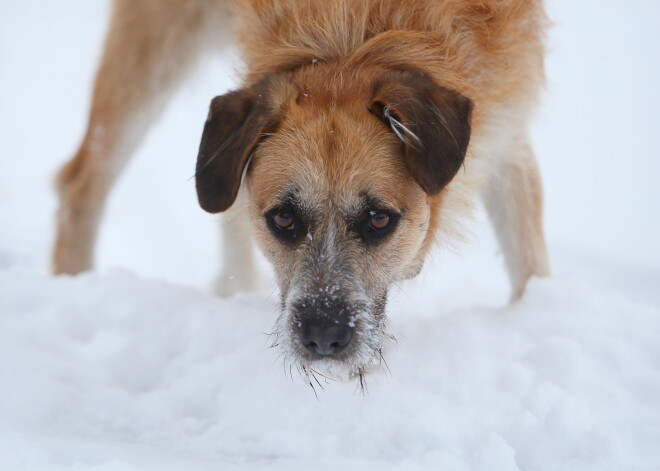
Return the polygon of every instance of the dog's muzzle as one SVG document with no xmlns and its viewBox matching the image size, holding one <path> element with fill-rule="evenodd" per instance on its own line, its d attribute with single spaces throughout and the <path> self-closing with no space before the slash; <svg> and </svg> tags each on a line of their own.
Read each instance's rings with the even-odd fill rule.
<svg viewBox="0 0 660 471">
<path fill-rule="evenodd" d="M 347 352 L 355 338 L 354 333 L 359 313 L 364 311 L 363 303 L 350 303 L 335 294 L 308 294 L 291 305 L 292 317 L 295 326 L 294 330 L 301 345 L 313 355 L 321 357 L 329 357 L 338 356 L 343 352 Z"/>
</svg>

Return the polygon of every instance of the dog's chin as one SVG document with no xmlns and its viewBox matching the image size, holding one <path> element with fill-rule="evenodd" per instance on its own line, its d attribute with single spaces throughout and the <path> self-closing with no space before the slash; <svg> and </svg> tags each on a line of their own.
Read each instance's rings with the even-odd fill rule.
<svg viewBox="0 0 660 471">
<path fill-rule="evenodd" d="M 366 374 L 374 370 L 379 367 L 380 354 L 376 353 L 368 362 L 357 364 L 352 364 L 338 359 L 328 358 L 323 358 L 312 360 L 304 360 L 299 363 L 300 372 L 305 376 L 320 376 L 320 378 L 341 382 L 349 382 Z"/>
<path fill-rule="evenodd" d="M 304 375 L 312 373 L 321 375 L 322 377 L 337 381 L 349 381 L 379 367 L 382 361 L 382 349 L 383 341 L 373 344 L 361 343 L 350 346 L 348 351 L 336 356 L 326 357 L 322 357 L 299 352 L 297 356 L 290 359 L 298 364 Z"/>
</svg>

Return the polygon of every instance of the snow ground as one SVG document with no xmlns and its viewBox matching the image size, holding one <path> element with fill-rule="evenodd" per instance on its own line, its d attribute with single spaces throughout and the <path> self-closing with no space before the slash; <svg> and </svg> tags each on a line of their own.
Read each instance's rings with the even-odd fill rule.
<svg viewBox="0 0 660 471">
<path fill-rule="evenodd" d="M 82 132 L 91 83 L 107 17 L 108 1 L 62 0 L 58 2 L 2 0 L 0 12 L 0 470 L 93 470 L 97 471 L 211 469 L 548 470 L 660 470 L 660 189 L 660 142 L 657 138 L 660 72 L 659 3 L 649 0 L 610 2 L 558 0 L 546 3 L 556 25 L 549 35 L 548 91 L 534 134 L 546 186 L 548 237 L 555 276 L 533 282 L 521 303 L 506 306 L 507 284 L 489 227 L 480 219 L 472 223 L 473 240 L 457 253 L 439 251 L 420 278 L 403 286 L 390 303 L 391 330 L 399 342 L 385 354 L 388 365 L 368 377 L 368 394 L 362 395 L 353 383 L 328 383 L 315 395 L 299 376 L 284 371 L 266 336 L 275 319 L 277 298 L 273 289 L 220 301 L 205 291 L 218 266 L 216 219 L 197 209 L 191 174 L 209 99 L 234 85 L 236 60 L 223 56 L 200 67 L 154 128 L 112 195 L 100 243 L 98 272 L 73 278 L 46 275 L 55 201 L 49 183 L 55 168 L 73 151 Z"/>
</svg>

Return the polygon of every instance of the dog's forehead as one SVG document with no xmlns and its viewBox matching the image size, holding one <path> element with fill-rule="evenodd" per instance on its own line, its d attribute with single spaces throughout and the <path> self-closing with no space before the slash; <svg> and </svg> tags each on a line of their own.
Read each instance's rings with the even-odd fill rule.
<svg viewBox="0 0 660 471">
<path fill-rule="evenodd" d="M 402 160 L 400 143 L 394 138 L 391 132 L 364 108 L 354 107 L 320 107 L 307 105 L 293 108 L 287 115 L 277 132 L 267 138 L 255 153 L 251 170 L 252 190 L 261 209 L 269 208 L 288 195 L 295 195 L 299 200 L 316 207 L 332 206 L 348 210 L 362 204 L 366 196 L 380 200 L 395 208 L 404 206 L 411 185 L 416 186 Z"/>
</svg>

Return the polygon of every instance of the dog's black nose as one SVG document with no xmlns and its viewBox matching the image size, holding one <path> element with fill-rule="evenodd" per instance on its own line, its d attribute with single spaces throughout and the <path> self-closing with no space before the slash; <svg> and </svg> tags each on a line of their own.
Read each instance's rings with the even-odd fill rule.
<svg viewBox="0 0 660 471">
<path fill-rule="evenodd" d="M 299 332 L 302 344 L 311 352 L 322 356 L 331 356 L 336 355 L 343 351 L 351 341 L 353 333 L 353 328 L 345 324 L 336 324 L 324 325 L 308 321 L 301 324 Z"/>
</svg>

